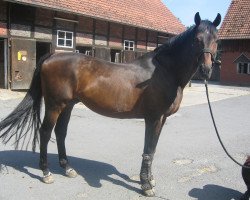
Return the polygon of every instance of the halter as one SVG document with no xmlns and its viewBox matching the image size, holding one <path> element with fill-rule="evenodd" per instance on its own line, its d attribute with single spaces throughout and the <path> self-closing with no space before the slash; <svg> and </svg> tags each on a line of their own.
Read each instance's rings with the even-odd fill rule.
<svg viewBox="0 0 250 200">
<path fill-rule="evenodd" d="M 199 55 L 198 60 L 200 58 L 202 54 L 207 53 L 209 53 L 211 56 L 212 62 L 216 61 L 215 60 L 215 54 L 213 54 L 209 48 L 206 48 L 202 49 L 200 54 Z"/>
</svg>

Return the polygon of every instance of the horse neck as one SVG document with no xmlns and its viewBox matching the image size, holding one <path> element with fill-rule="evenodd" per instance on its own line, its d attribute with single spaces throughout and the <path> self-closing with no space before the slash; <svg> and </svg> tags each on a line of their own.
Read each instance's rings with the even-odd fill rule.
<svg viewBox="0 0 250 200">
<path fill-rule="evenodd" d="M 199 54 L 199 50 L 196 50 L 194 49 L 190 46 L 186 46 L 181 49 L 179 54 L 179 58 L 175 60 L 175 64 L 178 70 L 178 74 L 176 76 L 178 77 L 178 81 L 180 85 L 183 89 L 190 80 L 196 71 L 198 67 L 198 59 L 197 55 Z"/>
<path fill-rule="evenodd" d="M 153 52 L 150 52 L 146 53 L 143 55 L 139 57 L 131 62 L 133 64 L 141 65 L 143 63 L 148 62 L 148 60 L 152 60 L 153 57 L 155 53 Z"/>
<path fill-rule="evenodd" d="M 166 73 L 170 72 L 171 75 L 174 76 L 176 83 L 183 88 L 186 86 L 186 85 L 190 80 L 197 69 L 198 65 L 198 61 L 197 56 L 199 50 L 195 49 L 190 41 L 193 41 L 193 38 L 190 36 L 188 39 L 182 42 L 175 46 L 169 48 L 166 52 L 162 52 L 160 56 L 159 57 L 159 64 L 167 71 Z"/>
</svg>

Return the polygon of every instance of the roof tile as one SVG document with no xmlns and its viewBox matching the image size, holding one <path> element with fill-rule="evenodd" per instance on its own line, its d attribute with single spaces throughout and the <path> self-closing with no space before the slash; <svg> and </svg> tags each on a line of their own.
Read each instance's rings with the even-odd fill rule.
<svg viewBox="0 0 250 200">
<path fill-rule="evenodd" d="M 149 29 L 156 30 L 162 32 L 166 32 L 172 34 L 178 34 L 184 31 L 185 29 L 184 25 L 180 22 L 162 2 L 161 0 L 95 0 L 42 0 L 16 0 L 15 3 L 21 3 L 36 6 L 43 7 L 48 9 L 59 10 L 67 12 L 71 12 L 80 15 L 96 18 L 104 19 L 109 21 L 121 23 L 139 27 Z"/>
<path fill-rule="evenodd" d="M 250 39 L 250 0 L 232 0 L 226 15 L 224 19 L 221 27 L 219 31 L 219 38 L 223 40 L 224 39 Z"/>
</svg>

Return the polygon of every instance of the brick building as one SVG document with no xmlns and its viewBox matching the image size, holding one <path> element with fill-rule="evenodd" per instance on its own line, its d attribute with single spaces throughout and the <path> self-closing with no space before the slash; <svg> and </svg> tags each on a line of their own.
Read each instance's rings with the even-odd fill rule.
<svg viewBox="0 0 250 200">
<path fill-rule="evenodd" d="M 4 88 L 19 89 L 24 89 L 28 88 L 36 63 L 41 56 L 49 52 L 54 53 L 64 51 L 78 52 L 97 57 L 113 62 L 127 62 L 153 49 L 164 42 L 169 38 L 185 30 L 184 26 L 180 22 L 168 9 L 160 0 L 128 0 L 124 1 L 110 0 L 61 0 L 57 1 L 49 0 L 0 0 L 0 87 Z"/>
<path fill-rule="evenodd" d="M 222 54 L 221 57 L 221 73 L 220 82 L 227 84 L 250 85 L 250 0 L 232 0 L 229 8 L 221 27 L 219 31 L 219 38 L 221 41 Z"/>
</svg>

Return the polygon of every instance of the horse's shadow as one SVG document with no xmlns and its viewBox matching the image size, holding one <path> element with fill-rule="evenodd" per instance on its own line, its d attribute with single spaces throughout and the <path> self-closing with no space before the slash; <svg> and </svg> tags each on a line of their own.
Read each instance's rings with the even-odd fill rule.
<svg viewBox="0 0 250 200">
<path fill-rule="evenodd" d="M 194 188 L 189 192 L 189 196 L 192 197 L 197 198 L 197 200 L 210 200 L 214 199 L 225 200 L 239 200 L 242 195 L 243 195 L 241 192 L 228 188 L 216 185 L 209 184 L 204 186 L 203 187 L 202 189 L 198 188 Z"/>
<path fill-rule="evenodd" d="M 107 163 L 90 160 L 69 156 L 68 157 L 71 164 L 76 170 L 80 176 L 82 176 L 89 185 L 93 187 L 100 188 L 102 185 L 100 180 L 105 180 L 117 185 L 124 187 L 130 190 L 141 194 L 141 190 L 127 183 L 139 183 L 139 181 L 134 181 L 130 179 L 127 175 L 121 173 L 113 166 Z M 17 170 L 26 174 L 33 178 L 41 180 L 40 176 L 30 173 L 27 168 L 39 169 L 38 165 L 39 159 L 39 154 L 27 151 L 0 151 L 0 172 L 5 168 L 12 167 Z M 57 174 L 63 174 L 63 170 L 59 167 L 58 158 L 57 154 L 48 154 L 49 163 L 50 167 L 52 173 Z M 115 175 L 121 178 L 117 179 L 110 176 Z"/>
</svg>

